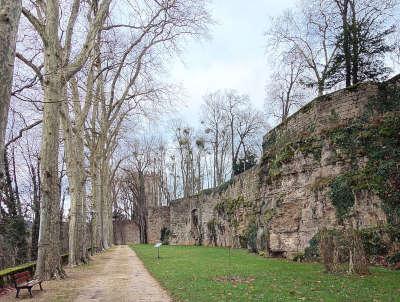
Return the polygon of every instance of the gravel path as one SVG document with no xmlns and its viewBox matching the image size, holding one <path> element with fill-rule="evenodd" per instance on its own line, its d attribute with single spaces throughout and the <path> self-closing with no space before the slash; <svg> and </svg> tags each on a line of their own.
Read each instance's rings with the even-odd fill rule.
<svg viewBox="0 0 400 302">
<path fill-rule="evenodd" d="M 134 252 L 128 246 L 117 246 L 107 257 L 104 262 L 103 270 L 95 275 L 89 284 L 80 291 L 80 295 L 73 302 L 100 301 L 121 301 L 144 302 L 162 302 L 171 301 L 166 293 L 149 273 Z"/>
<path fill-rule="evenodd" d="M 94 257 L 90 265 L 67 269 L 68 279 L 57 281 L 51 281 L 43 283 L 44 291 L 41 292 L 37 289 L 33 290 L 34 299 L 30 299 L 25 290 L 22 291 L 21 298 L 33 301 L 63 301 L 84 302 L 91 301 L 106 302 L 110 301 L 133 302 L 170 302 L 171 300 L 166 292 L 148 272 L 134 252 L 127 246 L 115 246 L 109 250 Z M 0 298 L 0 301 L 15 301 L 14 292 L 4 297 Z"/>
</svg>

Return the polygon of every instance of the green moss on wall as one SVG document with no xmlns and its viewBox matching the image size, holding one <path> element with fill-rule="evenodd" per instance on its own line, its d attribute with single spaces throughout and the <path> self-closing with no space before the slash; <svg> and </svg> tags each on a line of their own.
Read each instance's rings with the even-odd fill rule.
<svg viewBox="0 0 400 302">
<path fill-rule="evenodd" d="M 306 137 L 293 141 L 286 137 L 280 137 L 280 139 L 275 141 L 275 145 L 269 145 L 269 149 L 266 149 L 261 160 L 261 166 L 265 168 L 261 172 L 260 178 L 263 179 L 265 175 L 267 178 L 267 183 L 274 179 L 280 177 L 282 170 L 282 166 L 292 161 L 296 153 L 299 152 L 306 156 L 312 156 L 315 161 L 320 162 L 323 144 L 322 139 L 315 136 L 311 137 Z"/>
<path fill-rule="evenodd" d="M 258 229 L 257 224 L 253 221 L 249 223 L 249 224 L 244 235 L 246 239 L 247 247 L 251 252 L 257 252 L 257 233 Z"/>
<path fill-rule="evenodd" d="M 215 218 L 212 218 L 211 220 L 207 222 L 208 235 L 209 243 L 210 244 L 217 245 L 217 222 Z"/>
<path fill-rule="evenodd" d="M 234 179 L 231 179 L 227 181 L 214 188 L 211 188 L 205 189 L 199 192 L 198 194 L 194 195 L 195 196 L 209 195 L 216 194 L 214 193 L 220 194 L 224 192 L 234 183 Z"/>
<path fill-rule="evenodd" d="M 317 191 L 321 190 L 325 188 L 331 184 L 333 179 L 330 177 L 325 177 L 321 178 L 317 178 L 314 183 L 310 186 L 310 189 L 313 191 Z"/>
<path fill-rule="evenodd" d="M 341 175 L 334 179 L 330 186 L 331 188 L 330 197 L 334 206 L 335 206 L 338 219 L 342 222 L 343 220 L 348 214 L 350 210 L 354 205 L 355 199 L 353 191 L 351 186 L 350 181 L 346 175 Z"/>
<path fill-rule="evenodd" d="M 236 215 L 238 210 L 241 208 L 249 207 L 250 205 L 244 198 L 241 194 L 239 197 L 235 198 L 226 198 L 217 204 L 214 209 L 218 214 L 220 216 L 225 218 L 229 221 L 227 222 L 233 223 L 236 219 Z"/>
<path fill-rule="evenodd" d="M 334 147 L 351 159 L 352 171 L 347 173 L 333 182 L 331 188 L 339 188 L 339 183 L 335 181 L 346 181 L 348 188 L 355 192 L 363 190 L 367 190 L 373 192 L 379 196 L 383 203 L 383 207 L 391 224 L 400 224 L 400 89 L 392 86 L 381 85 L 378 96 L 371 99 L 368 104 L 364 115 L 354 121 L 345 128 L 339 128 L 330 132 L 329 135 Z M 336 210 L 341 213 L 346 212 L 349 208 L 346 203 L 342 204 L 335 201 L 335 193 L 331 193 L 333 203 L 345 208 Z M 363 157 L 367 158 L 367 162 L 360 165 L 358 159 Z M 348 195 L 351 191 L 347 190 Z"/>
</svg>

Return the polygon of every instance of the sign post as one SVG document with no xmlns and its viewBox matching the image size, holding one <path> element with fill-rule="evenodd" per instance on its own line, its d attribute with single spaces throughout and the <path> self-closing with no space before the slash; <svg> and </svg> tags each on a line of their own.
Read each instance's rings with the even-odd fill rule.
<svg viewBox="0 0 400 302">
<path fill-rule="evenodd" d="M 160 259 L 160 248 L 162 244 L 163 243 L 158 243 L 153 246 L 156 248 L 157 248 L 157 259 Z"/>
</svg>

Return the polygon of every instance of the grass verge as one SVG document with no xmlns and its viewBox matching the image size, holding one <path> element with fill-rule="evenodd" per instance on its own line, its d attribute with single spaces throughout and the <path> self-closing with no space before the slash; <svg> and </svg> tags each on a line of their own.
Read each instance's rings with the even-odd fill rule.
<svg viewBox="0 0 400 302">
<path fill-rule="evenodd" d="M 132 245 L 131 247 L 137 254 L 150 272 L 171 295 L 177 301 L 201 302 L 222 301 L 358 301 L 400 301 L 400 272 L 392 271 L 380 268 L 372 268 L 372 274 L 368 276 L 330 275 L 323 272 L 323 267 L 318 264 L 299 263 L 276 259 L 268 259 L 249 253 L 244 250 L 232 250 L 230 260 L 228 249 L 222 248 L 183 246 L 162 246 L 160 252 L 161 259 L 157 259 L 156 249 L 151 245 Z"/>
</svg>

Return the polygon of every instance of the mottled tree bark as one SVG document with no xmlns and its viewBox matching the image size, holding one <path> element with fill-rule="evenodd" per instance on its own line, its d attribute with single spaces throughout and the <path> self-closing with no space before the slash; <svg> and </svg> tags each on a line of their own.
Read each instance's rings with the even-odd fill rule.
<svg viewBox="0 0 400 302">
<path fill-rule="evenodd" d="M 99 99 L 100 99 L 103 82 L 102 76 L 100 74 L 96 89 L 96 93 L 92 107 L 91 128 L 87 136 L 89 139 L 87 143 L 90 151 L 89 164 L 89 172 L 91 187 L 91 236 L 92 234 L 91 243 L 92 252 L 94 250 L 98 251 L 102 250 L 101 237 L 101 213 L 100 190 L 101 184 L 99 170 L 100 172 L 100 158 L 98 149 L 100 148 L 99 138 L 96 134 L 96 125 L 98 117 L 99 105 Z"/>
<path fill-rule="evenodd" d="M 45 23 L 38 19 L 28 10 L 24 9 L 23 12 L 43 40 L 44 50 L 44 61 L 45 75 L 43 85 L 44 91 L 43 124 L 41 150 L 41 165 L 42 199 L 40 213 L 40 224 L 38 248 L 38 256 L 35 274 L 37 278 L 46 279 L 62 277 L 64 273 L 61 266 L 60 259 L 60 194 L 58 180 L 58 166 L 59 138 L 61 105 L 65 100 L 66 83 L 83 67 L 93 48 L 95 40 L 107 14 L 111 0 L 102 1 L 98 11 L 90 25 L 85 42 L 74 61 L 70 63 L 70 55 L 73 31 L 79 10 L 79 0 L 74 1 L 66 32 L 65 44 L 64 49 L 61 44 L 59 35 L 60 23 L 60 0 L 48 0 L 44 7 Z"/>
<path fill-rule="evenodd" d="M 60 202 L 58 179 L 58 164 L 59 142 L 60 116 L 60 107 L 64 97 L 63 93 L 65 84 L 62 73 L 61 58 L 61 47 L 58 36 L 59 14 L 59 10 L 58 1 L 48 1 L 46 7 L 46 24 L 44 33 L 46 40 L 44 51 L 44 65 L 45 69 L 44 86 L 43 126 L 41 148 L 41 166 L 40 173 L 42 189 L 42 199 L 40 213 L 40 224 L 38 246 L 38 257 L 36 267 L 36 277 L 43 279 L 59 278 L 65 276 L 60 261 L 60 226 L 59 222 Z"/>
<path fill-rule="evenodd" d="M 14 66 L 15 57 L 16 41 L 20 17 L 22 9 L 22 4 L 21 0 L 0 0 L 0 80 L 0 201 L 3 196 L 5 185 L 5 164 L 4 160 L 5 148 L 5 135 L 7 124 L 9 107 L 11 95 Z"/>
<path fill-rule="evenodd" d="M 147 205 L 145 187 L 145 183 L 144 174 L 142 170 L 141 169 L 138 173 L 139 190 L 138 195 L 138 206 L 139 204 L 138 222 L 140 234 L 140 243 L 145 244 L 147 243 Z"/>
<path fill-rule="evenodd" d="M 31 260 L 37 260 L 38 244 L 39 231 L 40 219 L 40 195 L 41 197 L 40 188 L 40 162 L 38 158 L 37 164 L 37 168 L 35 169 L 32 164 L 30 168 L 31 173 L 33 188 L 33 212 L 34 216 L 32 228 L 31 245 Z"/>
<path fill-rule="evenodd" d="M 83 163 L 84 157 L 84 147 L 82 131 L 77 129 L 74 132 L 71 128 L 63 119 L 64 128 L 65 154 L 67 169 L 67 174 L 69 185 L 69 190 L 71 199 L 70 210 L 69 233 L 69 265 L 72 266 L 77 265 L 82 262 L 86 262 L 87 260 L 84 241 L 85 225 L 84 220 L 84 216 L 85 182 L 84 167 Z"/>
<path fill-rule="evenodd" d="M 343 33 L 343 49 L 345 61 L 345 79 L 346 87 L 352 86 L 351 85 L 352 74 L 351 71 L 351 49 L 350 45 L 351 41 L 350 36 L 351 32 L 350 31 L 350 26 L 348 21 L 349 1 L 350 0 L 335 0 L 336 3 L 340 11 L 342 21 Z"/>
<path fill-rule="evenodd" d="M 69 184 L 71 201 L 70 208 L 69 233 L 69 266 L 75 266 L 82 262 L 86 263 L 88 258 L 87 251 L 88 246 L 85 241 L 86 233 L 86 205 L 85 201 L 86 195 L 85 186 L 86 178 L 84 166 L 84 125 L 88 112 L 89 106 L 91 102 L 91 98 L 93 85 L 93 69 L 90 70 L 86 88 L 87 93 L 84 104 L 82 109 L 78 88 L 78 83 L 73 79 L 70 81 L 72 90 L 72 107 L 75 114 L 74 121 L 70 114 L 67 102 L 62 104 L 62 122 L 65 146 L 64 150 L 67 168 L 67 175 Z"/>
</svg>

